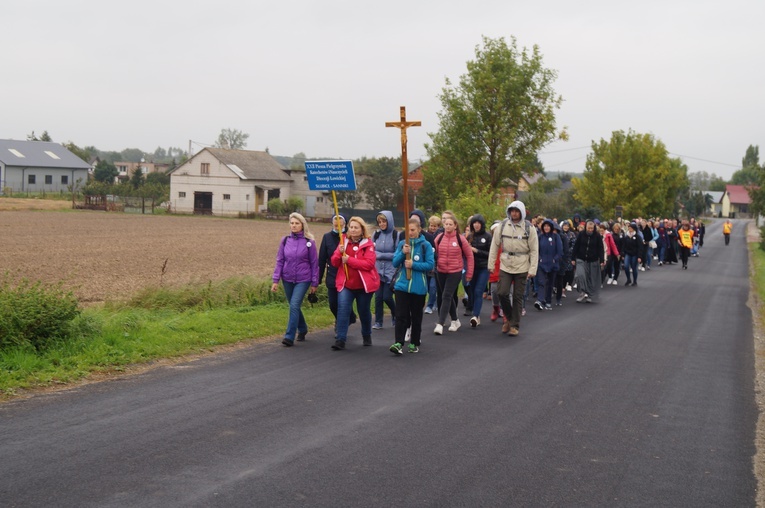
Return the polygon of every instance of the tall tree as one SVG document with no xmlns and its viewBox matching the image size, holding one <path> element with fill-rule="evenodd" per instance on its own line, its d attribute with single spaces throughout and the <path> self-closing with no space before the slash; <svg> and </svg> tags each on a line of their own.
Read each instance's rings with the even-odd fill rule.
<svg viewBox="0 0 765 508">
<path fill-rule="evenodd" d="M 247 140 L 250 135 L 236 129 L 228 129 L 222 129 L 214 145 L 219 148 L 235 149 L 237 150 L 245 148 L 247 145 Z"/>
<path fill-rule="evenodd" d="M 114 183 L 116 177 L 118 176 L 119 172 L 115 165 L 110 162 L 105 160 L 101 160 L 96 164 L 93 175 L 95 180 L 99 182 L 110 183 L 108 184 Z"/>
<path fill-rule="evenodd" d="M 367 176 L 359 186 L 359 190 L 363 193 L 368 203 L 377 210 L 388 209 L 395 209 L 402 195 L 402 189 L 399 183 L 401 176 L 401 158 L 381 157 L 383 158 L 364 159 L 354 163 L 354 167 L 359 167 L 358 172 Z"/>
<path fill-rule="evenodd" d="M 543 66 L 541 54 L 537 45 L 530 51 L 525 48 L 519 49 L 514 38 L 507 44 L 504 38 L 494 39 L 483 37 L 483 45 L 475 48 L 475 60 L 467 62 L 467 73 L 460 77 L 458 86 L 453 86 L 448 78 L 439 98 L 443 109 L 438 115 L 440 121 L 439 132 L 429 134 L 432 143 L 426 146 L 433 176 L 459 182 L 466 187 L 476 186 L 494 191 L 507 179 L 517 180 L 525 164 L 534 158 L 540 149 L 557 138 L 567 139 L 566 129 L 556 133 L 555 110 L 560 108 L 563 99 L 555 93 L 552 85 L 558 73 Z"/>
<path fill-rule="evenodd" d="M 744 157 L 742 160 L 742 168 L 757 167 L 759 166 L 759 146 L 748 145 L 750 146 L 747 149 Z"/>
<path fill-rule="evenodd" d="M 670 158 L 665 145 L 649 134 L 619 131 L 613 132 L 610 142 L 602 139 L 598 143 L 592 142 L 592 153 L 587 156 L 586 167 L 583 177 L 572 181 L 575 189 L 575 198 L 585 206 L 596 206 L 608 214 L 612 214 L 616 206 L 622 206 L 625 217 L 632 217 L 658 214 L 673 213 L 681 193 L 688 188 L 687 167 L 678 159 Z"/>
<path fill-rule="evenodd" d="M 144 171 L 141 165 L 137 165 L 130 178 L 130 184 L 135 190 L 142 186 L 145 182 L 143 175 Z"/>
</svg>

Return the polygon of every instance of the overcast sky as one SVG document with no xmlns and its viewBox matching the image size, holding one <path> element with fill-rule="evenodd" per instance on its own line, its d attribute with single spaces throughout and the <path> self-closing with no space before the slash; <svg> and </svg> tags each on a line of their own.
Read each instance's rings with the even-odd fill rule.
<svg viewBox="0 0 765 508">
<path fill-rule="evenodd" d="M 748 145 L 763 145 L 765 160 L 765 2 L 758 0 L 569 1 L 403 0 L 376 2 L 309 0 L 256 1 L 208 0 L 163 1 L 26 0 L 2 3 L 0 38 L 2 71 L 0 110 L 0 138 L 25 139 L 27 134 L 47 130 L 55 141 L 118 151 L 135 147 L 151 153 L 159 146 L 198 150 L 215 141 L 222 127 L 249 133 L 248 150 L 269 149 L 272 155 L 351 158 L 400 155 L 399 133 L 383 123 L 398 120 L 400 106 L 406 106 L 408 119 L 422 121 L 422 127 L 409 129 L 409 159 L 424 158 L 428 134 L 438 131 L 439 96 L 447 78 L 458 83 L 483 36 L 495 38 L 516 36 L 519 47 L 539 46 L 545 66 L 559 72 L 553 88 L 565 99 L 557 117 L 559 127 L 567 126 L 571 140 L 550 144 L 540 156 L 548 171 L 581 172 L 592 140 L 609 139 L 612 131 L 630 129 L 657 137 L 693 171 L 706 171 L 728 178 L 740 165 Z"/>
</svg>

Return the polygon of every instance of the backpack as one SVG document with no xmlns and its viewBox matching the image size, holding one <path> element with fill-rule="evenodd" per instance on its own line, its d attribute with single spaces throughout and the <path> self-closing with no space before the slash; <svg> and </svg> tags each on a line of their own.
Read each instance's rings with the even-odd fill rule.
<svg viewBox="0 0 765 508">
<path fill-rule="evenodd" d="M 509 220 L 508 218 L 504 218 L 500 225 L 500 254 L 503 250 L 503 238 L 516 238 L 509 235 L 504 235 L 504 229 Z M 522 239 L 528 240 L 529 236 L 530 229 L 531 225 L 529 220 L 524 220 L 524 230 L 525 234 Z"/>
<path fill-rule="evenodd" d="M 399 242 L 399 232 L 394 228 L 392 233 L 393 243 L 394 241 L 394 246 L 397 246 Z M 377 243 L 376 242 L 378 238 L 379 238 L 382 232 L 378 229 L 373 235 L 373 242 Z"/>
</svg>

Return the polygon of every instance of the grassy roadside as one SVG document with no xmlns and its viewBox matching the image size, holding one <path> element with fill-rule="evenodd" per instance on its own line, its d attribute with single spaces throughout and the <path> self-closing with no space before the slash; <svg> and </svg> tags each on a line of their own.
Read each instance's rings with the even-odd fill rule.
<svg viewBox="0 0 765 508">
<path fill-rule="evenodd" d="M 27 390 L 72 383 L 96 374 L 120 372 L 135 364 L 146 364 L 159 359 L 174 358 L 213 351 L 217 346 L 281 337 L 288 319 L 288 308 L 281 290 L 275 297 L 265 290 L 271 282 L 237 279 L 196 287 L 147 289 L 129 301 L 83 309 L 71 325 L 74 332 L 65 340 L 59 340 L 40 350 L 29 347 L 0 348 L 0 399 L 9 399 Z M 319 290 L 320 302 L 314 306 L 304 302 L 303 309 L 310 331 L 330 327 L 334 319 L 328 308 L 324 291 Z"/>
</svg>

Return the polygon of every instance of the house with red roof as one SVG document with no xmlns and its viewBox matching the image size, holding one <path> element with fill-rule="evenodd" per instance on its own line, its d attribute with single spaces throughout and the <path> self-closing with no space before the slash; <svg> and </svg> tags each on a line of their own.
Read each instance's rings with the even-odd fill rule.
<svg viewBox="0 0 765 508">
<path fill-rule="evenodd" d="M 747 188 L 742 185 L 726 185 L 726 189 L 722 199 L 722 217 L 731 218 L 747 218 L 751 217 L 749 210 L 749 206 L 751 201 Z"/>
</svg>

